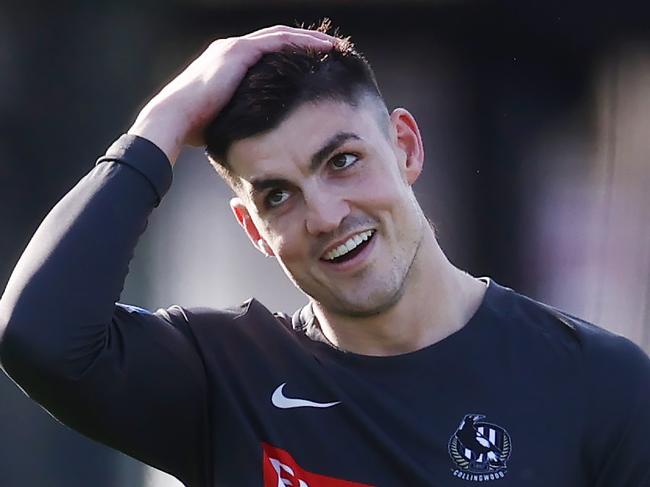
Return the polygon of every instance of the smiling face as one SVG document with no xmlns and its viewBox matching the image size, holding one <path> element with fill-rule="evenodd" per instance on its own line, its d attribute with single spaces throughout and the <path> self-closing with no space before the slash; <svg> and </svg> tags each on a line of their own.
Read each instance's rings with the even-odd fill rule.
<svg viewBox="0 0 650 487">
<path fill-rule="evenodd" d="M 350 316 L 373 315 L 390 307 L 398 301 L 404 290 L 423 235 L 425 220 L 410 187 L 421 172 L 423 154 L 421 139 L 415 122 L 408 112 L 398 108 L 389 117 L 375 99 L 368 96 L 355 107 L 343 102 L 328 101 L 302 104 L 274 129 L 233 143 L 228 152 L 229 165 L 237 183 L 237 196 L 231 203 L 235 216 L 255 245 L 268 255 L 275 255 L 289 278 L 304 292 L 329 312 Z"/>
</svg>

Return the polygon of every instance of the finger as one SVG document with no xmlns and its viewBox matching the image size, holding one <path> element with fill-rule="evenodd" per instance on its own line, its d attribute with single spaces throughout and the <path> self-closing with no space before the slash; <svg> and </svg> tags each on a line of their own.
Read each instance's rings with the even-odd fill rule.
<svg viewBox="0 0 650 487">
<path fill-rule="evenodd" d="M 279 32 L 307 33 L 314 32 L 312 33 L 317 33 L 317 31 L 298 27 L 293 27 L 285 25 L 276 25 L 264 28 L 263 28 L 248 34 L 244 37 L 255 37 L 255 36 L 267 34 Z"/>
<path fill-rule="evenodd" d="M 331 49 L 334 45 L 332 41 L 324 40 L 308 34 L 293 33 L 283 31 L 262 35 L 248 40 L 260 52 L 272 52 L 280 50 L 285 47 L 292 46 L 307 48 L 312 48 L 321 51 L 326 51 Z"/>
<path fill-rule="evenodd" d="M 278 25 L 269 27 L 250 33 L 242 37 L 251 38 L 255 38 L 266 35 L 286 32 L 287 33 L 309 35 L 322 40 L 332 42 L 336 42 L 336 38 L 325 33 L 313 30 L 287 26 L 283 25 Z"/>
</svg>

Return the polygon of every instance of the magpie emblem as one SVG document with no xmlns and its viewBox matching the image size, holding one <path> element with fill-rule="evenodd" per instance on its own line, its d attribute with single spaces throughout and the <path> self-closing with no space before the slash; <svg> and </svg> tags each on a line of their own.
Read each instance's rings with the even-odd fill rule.
<svg viewBox="0 0 650 487">
<path fill-rule="evenodd" d="M 495 480 L 504 477 L 506 472 L 506 463 L 510 457 L 512 448 L 512 441 L 510 436 L 504 428 L 484 421 L 485 416 L 478 414 L 466 414 L 450 439 L 448 449 L 450 456 L 456 467 L 453 471 L 453 476 L 466 480 L 483 482 L 489 480 Z"/>
</svg>

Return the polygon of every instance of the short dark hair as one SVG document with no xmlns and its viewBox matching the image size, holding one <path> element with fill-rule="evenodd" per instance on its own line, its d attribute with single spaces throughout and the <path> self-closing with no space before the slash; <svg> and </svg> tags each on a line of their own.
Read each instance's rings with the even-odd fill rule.
<svg viewBox="0 0 650 487">
<path fill-rule="evenodd" d="M 361 99 L 369 95 L 378 99 L 385 106 L 372 69 L 363 55 L 356 50 L 349 37 L 343 37 L 333 31 L 330 20 L 326 19 L 317 26 L 311 26 L 312 30 L 328 33 L 339 39 L 331 51 L 325 52 L 291 46 L 279 52 L 268 53 L 249 69 L 231 99 L 204 131 L 204 139 L 206 143 L 206 154 L 217 171 L 232 184 L 234 181 L 226 158 L 229 147 L 236 141 L 271 130 L 279 125 L 295 109 L 306 102 L 331 101 L 343 101 L 355 107 Z"/>
</svg>

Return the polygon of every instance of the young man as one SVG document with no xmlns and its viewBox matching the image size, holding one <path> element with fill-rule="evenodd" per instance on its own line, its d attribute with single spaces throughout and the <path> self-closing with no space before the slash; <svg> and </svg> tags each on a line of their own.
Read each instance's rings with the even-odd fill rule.
<svg viewBox="0 0 650 487">
<path fill-rule="evenodd" d="M 650 478 L 650 360 L 628 341 L 485 280 L 476 279 L 449 264 L 411 190 L 425 157 L 417 123 L 404 108 L 388 113 L 369 67 L 348 42 L 319 32 L 279 26 L 216 42 L 147 104 L 127 134 L 118 140 L 96 166 L 48 215 L 21 258 L 0 303 L 0 355 L 4 369 L 25 391 L 62 421 L 85 434 L 176 476 L 187 485 L 283 486 L 463 486 L 481 482 L 503 486 L 645 486 Z M 254 299 L 230 310 L 168 308 L 154 313 L 117 303 L 133 250 L 150 214 L 171 183 L 171 167 L 185 144 L 206 145 L 212 162 L 236 192 L 230 206 L 243 229 L 260 252 L 275 256 L 289 278 L 309 296 L 309 304 L 292 316 L 272 313 Z"/>
</svg>

